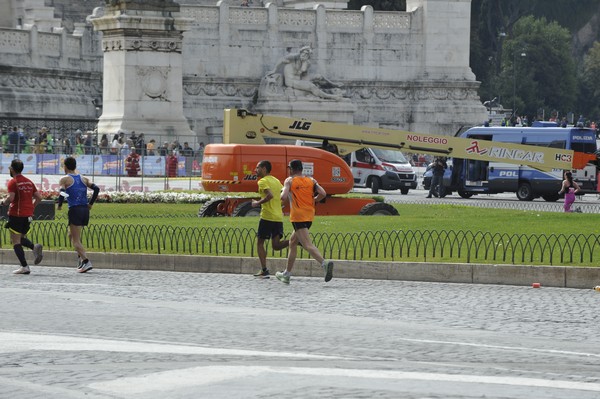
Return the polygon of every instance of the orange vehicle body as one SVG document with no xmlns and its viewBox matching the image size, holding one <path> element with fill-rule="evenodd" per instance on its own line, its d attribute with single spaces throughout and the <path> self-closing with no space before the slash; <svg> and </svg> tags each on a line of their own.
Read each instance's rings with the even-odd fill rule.
<svg viewBox="0 0 600 399">
<path fill-rule="evenodd" d="M 212 144 L 205 147 L 202 165 L 202 187 L 207 191 L 228 193 L 243 192 L 257 192 L 258 188 L 257 182 L 258 178 L 255 171 L 257 163 L 262 160 L 267 160 L 271 162 L 272 168 L 271 174 L 283 183 L 288 176 L 288 163 L 294 159 L 299 159 L 303 162 L 304 174 L 314 177 L 327 193 L 329 197 L 315 206 L 317 215 L 357 215 L 365 205 L 376 202 L 372 199 L 333 197 L 331 195 L 348 193 L 353 187 L 353 178 L 351 169 L 341 157 L 321 149 L 289 145 Z M 217 210 L 220 215 L 232 215 L 237 207 L 244 202 L 248 202 L 252 198 L 227 198 L 219 204 Z M 284 213 L 289 214 L 288 203 L 284 201 Z"/>
</svg>

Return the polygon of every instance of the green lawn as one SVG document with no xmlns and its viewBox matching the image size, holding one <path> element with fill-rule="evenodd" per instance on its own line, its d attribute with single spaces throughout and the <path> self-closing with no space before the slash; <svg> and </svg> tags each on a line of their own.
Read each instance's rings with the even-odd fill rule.
<svg viewBox="0 0 600 399">
<path fill-rule="evenodd" d="M 573 213 L 569 214 L 534 211 L 526 211 L 480 208 L 455 205 L 436 205 L 394 204 L 400 215 L 395 217 L 347 216 L 317 216 L 311 229 L 313 233 L 325 233 L 402 230 L 455 230 L 515 234 L 586 234 L 598 232 L 598 220 L 595 215 Z M 170 225 L 184 227 L 219 227 L 256 228 L 258 220 L 254 218 L 195 218 L 201 205 L 197 204 L 96 204 L 92 211 L 92 223 L 113 224 L 141 224 Z M 291 226 L 286 219 L 285 228 L 290 232 Z"/>
</svg>

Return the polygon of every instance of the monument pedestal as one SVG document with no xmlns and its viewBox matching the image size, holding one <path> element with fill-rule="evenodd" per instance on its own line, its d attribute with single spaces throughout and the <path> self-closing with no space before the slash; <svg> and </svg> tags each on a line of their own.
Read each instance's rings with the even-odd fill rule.
<svg viewBox="0 0 600 399">
<path fill-rule="evenodd" d="M 96 30 L 103 32 L 104 67 L 103 96 L 103 111 L 99 121 L 98 133 L 112 135 L 119 131 L 144 133 L 147 138 L 169 135 L 186 136 L 194 135 L 183 112 L 182 67 L 182 33 L 190 28 L 191 19 L 173 17 L 173 12 L 179 12 L 179 4 L 170 1 L 113 0 L 107 3 L 104 16 L 91 20 Z"/>
<path fill-rule="evenodd" d="M 273 115 L 278 115 L 295 118 L 300 118 L 338 123 L 353 124 L 354 120 L 354 114 L 358 108 L 354 104 L 348 101 L 308 100 L 305 101 L 301 100 L 287 102 L 285 101 L 265 100 L 267 101 L 259 101 L 253 109 L 258 113 Z"/>
</svg>

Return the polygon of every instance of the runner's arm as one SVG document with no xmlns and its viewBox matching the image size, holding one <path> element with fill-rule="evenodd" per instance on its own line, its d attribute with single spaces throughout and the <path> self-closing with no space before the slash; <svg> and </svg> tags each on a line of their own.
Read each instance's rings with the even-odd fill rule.
<svg viewBox="0 0 600 399">
<path fill-rule="evenodd" d="M 88 206 L 91 207 L 95 202 L 98 196 L 100 190 L 98 186 L 97 186 L 93 183 L 91 183 L 88 187 L 93 190 L 93 193 Z"/>
<path fill-rule="evenodd" d="M 5 198 L 2 204 L 5 206 L 8 206 L 13 201 L 15 197 L 15 193 L 13 192 L 9 192 L 8 195 L 9 196 Z"/>
<path fill-rule="evenodd" d="M 42 198 L 41 194 L 37 191 L 33 194 L 34 201 L 33 202 L 33 207 L 35 208 L 42 200 Z"/>
<path fill-rule="evenodd" d="M 315 189 L 317 194 L 315 198 L 314 197 L 315 202 L 319 202 L 320 201 L 324 198 L 326 197 L 326 192 L 318 183 L 314 178 L 313 180 L 315 185 Z"/>
<path fill-rule="evenodd" d="M 291 183 L 291 178 L 289 177 L 285 180 L 284 185 L 284 187 L 281 193 L 280 197 L 281 201 L 285 201 L 289 200 L 289 195 Z"/>
</svg>

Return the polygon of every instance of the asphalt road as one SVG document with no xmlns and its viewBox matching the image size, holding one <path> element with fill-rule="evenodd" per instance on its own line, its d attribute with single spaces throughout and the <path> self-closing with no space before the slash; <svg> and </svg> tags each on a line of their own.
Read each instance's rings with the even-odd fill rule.
<svg viewBox="0 0 600 399">
<path fill-rule="evenodd" d="M 74 269 L 36 267 L 36 274 L 11 276 L 11 266 L 0 267 L 0 398 L 145 398 L 498 398 L 560 398 L 595 399 L 600 397 L 600 339 L 598 335 L 600 292 L 589 290 L 339 279 L 326 283 L 316 278 L 295 277 L 290 285 L 239 275 L 102 270 L 77 275 Z"/>
</svg>

